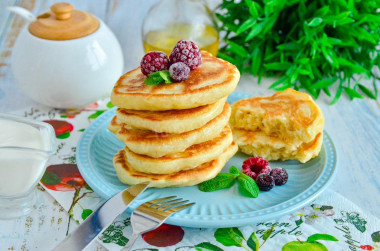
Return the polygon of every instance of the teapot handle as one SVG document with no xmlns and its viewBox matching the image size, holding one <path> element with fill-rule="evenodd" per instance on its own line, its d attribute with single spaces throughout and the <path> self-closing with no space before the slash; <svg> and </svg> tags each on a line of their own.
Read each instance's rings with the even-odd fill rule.
<svg viewBox="0 0 380 251">
<path fill-rule="evenodd" d="M 32 22 L 36 20 L 36 16 L 26 9 L 22 8 L 23 7 L 13 6 L 8 6 L 7 9 L 8 10 L 11 12 L 15 13 L 19 15 L 25 19 L 30 22 Z"/>
</svg>

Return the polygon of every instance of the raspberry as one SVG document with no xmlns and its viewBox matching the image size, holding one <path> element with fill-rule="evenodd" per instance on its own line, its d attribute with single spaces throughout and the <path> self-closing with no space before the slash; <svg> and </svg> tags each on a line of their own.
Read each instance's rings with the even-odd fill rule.
<svg viewBox="0 0 380 251">
<path fill-rule="evenodd" d="M 261 191 L 268 191 L 272 189 L 274 187 L 275 183 L 274 179 L 268 174 L 262 173 L 257 176 L 256 182 L 258 186 Z"/>
<path fill-rule="evenodd" d="M 250 157 L 244 161 L 242 167 L 243 173 L 249 176 L 253 179 L 256 180 L 257 176 L 262 173 L 264 173 L 266 174 L 270 172 L 270 169 L 269 162 L 264 159 L 260 157 Z"/>
<path fill-rule="evenodd" d="M 174 81 L 178 82 L 185 81 L 189 76 L 190 72 L 190 68 L 185 64 L 181 62 L 177 62 L 177 63 L 172 64 L 169 69 L 170 76 Z"/>
<path fill-rule="evenodd" d="M 270 173 L 270 177 L 271 175 L 275 182 L 275 185 L 282 185 L 286 183 L 288 179 L 288 174 L 285 169 L 281 168 L 277 167 L 279 168 L 274 168 Z"/>
<path fill-rule="evenodd" d="M 146 76 L 154 72 L 165 70 L 169 70 L 169 60 L 167 56 L 164 52 L 158 51 L 152 51 L 146 54 L 145 54 L 140 63 L 141 68 L 141 72 Z"/>
<path fill-rule="evenodd" d="M 177 42 L 177 43 L 170 54 L 169 59 L 170 57 L 170 62 L 173 64 L 177 62 L 182 62 L 186 64 L 192 70 L 196 69 L 202 62 L 202 60 L 201 53 L 199 48 L 196 44 L 191 41 L 183 40 L 181 40 Z"/>
</svg>

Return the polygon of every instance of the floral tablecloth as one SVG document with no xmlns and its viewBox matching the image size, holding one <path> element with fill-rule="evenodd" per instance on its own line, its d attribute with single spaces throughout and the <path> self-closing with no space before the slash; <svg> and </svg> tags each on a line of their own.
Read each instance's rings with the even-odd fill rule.
<svg viewBox="0 0 380 251">
<path fill-rule="evenodd" d="M 215 229 L 193 228 L 186 228 L 164 224 L 159 228 L 142 236 L 135 244 L 133 250 L 295 250 L 380 250 L 380 220 L 366 213 L 359 207 L 340 195 L 328 189 L 311 204 L 289 215 L 267 222 L 260 222 L 244 227 L 223 228 Z M 43 107 L 31 107 L 26 110 L 13 113 L 49 123 L 54 127 L 58 143 L 58 149 L 56 154 L 50 161 L 44 176 L 41 180 L 41 184 L 62 206 L 79 225 L 87 217 L 100 206 L 103 201 L 86 183 L 77 168 L 75 158 L 76 145 L 82 134 L 93 120 L 113 106 L 108 100 L 101 100 L 81 110 L 62 110 Z M 99 235 L 96 241 L 109 250 L 120 250 L 127 242 L 132 233 L 128 214 L 122 214 L 104 232 Z M 73 226 L 69 224 L 65 233 L 69 233 Z M 87 249 L 97 249 L 93 243 Z"/>
</svg>

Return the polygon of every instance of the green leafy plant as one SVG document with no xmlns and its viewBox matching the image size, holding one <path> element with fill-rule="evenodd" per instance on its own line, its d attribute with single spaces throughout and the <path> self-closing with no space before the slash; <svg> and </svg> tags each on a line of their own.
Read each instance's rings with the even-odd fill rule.
<svg viewBox="0 0 380 251">
<path fill-rule="evenodd" d="M 287 88 L 304 89 L 310 93 L 314 98 L 318 98 L 321 91 L 331 97 L 330 88 L 336 85 L 335 94 L 331 103 L 336 103 L 343 91 L 352 99 L 366 96 L 373 99 L 377 98 L 376 80 L 380 79 L 375 73 L 375 69 L 380 66 L 380 58 L 378 46 L 380 41 L 380 17 L 377 11 L 380 7 L 380 1 L 352 0 L 271 0 L 246 0 L 238 1 L 224 0 L 216 10 L 216 15 L 220 22 L 221 35 L 226 43 L 220 50 L 218 56 L 227 60 L 236 65 L 241 72 L 248 72 L 258 77 L 259 83 L 263 75 L 280 77 L 269 87 L 276 90 L 283 90 Z M 372 87 L 367 87 L 361 83 L 362 77 L 373 80 Z"/>
</svg>

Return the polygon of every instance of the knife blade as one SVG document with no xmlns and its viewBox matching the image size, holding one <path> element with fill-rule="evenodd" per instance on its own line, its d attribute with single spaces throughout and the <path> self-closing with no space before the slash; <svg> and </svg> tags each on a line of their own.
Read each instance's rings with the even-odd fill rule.
<svg viewBox="0 0 380 251">
<path fill-rule="evenodd" d="M 108 200 L 96 211 L 91 215 L 72 233 L 63 240 L 58 246 L 53 249 L 55 251 L 65 251 L 69 250 L 72 251 L 81 250 L 85 248 L 97 235 L 111 224 L 118 215 L 125 211 L 132 201 L 148 187 L 150 183 L 147 182 L 134 185 L 120 192 Z"/>
</svg>

